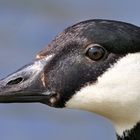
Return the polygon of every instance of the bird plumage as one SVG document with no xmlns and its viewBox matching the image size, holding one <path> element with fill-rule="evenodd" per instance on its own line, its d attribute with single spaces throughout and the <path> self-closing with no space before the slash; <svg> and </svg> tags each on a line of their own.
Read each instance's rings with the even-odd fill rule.
<svg viewBox="0 0 140 140">
<path fill-rule="evenodd" d="M 139 132 L 139 127 L 140 111 L 139 107 L 140 89 L 139 85 L 140 79 L 139 77 L 140 73 L 140 28 L 131 24 L 118 21 L 96 19 L 81 22 L 67 28 L 54 39 L 45 49 L 38 53 L 34 62 L 20 69 L 16 72 L 1 80 L 0 83 L 0 102 L 41 102 L 53 107 L 64 107 L 82 109 L 97 113 L 110 119 L 115 126 L 117 135 L 119 140 L 136 140 L 140 139 Z"/>
</svg>

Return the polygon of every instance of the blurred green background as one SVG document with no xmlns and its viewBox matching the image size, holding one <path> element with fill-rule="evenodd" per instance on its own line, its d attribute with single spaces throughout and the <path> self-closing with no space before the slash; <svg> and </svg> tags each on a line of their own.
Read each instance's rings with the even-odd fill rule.
<svg viewBox="0 0 140 140">
<path fill-rule="evenodd" d="M 140 1 L 138 0 L 105 0 L 88 0 L 84 1 L 80 0 L 60 0 L 56 1 L 52 0 L 0 0 L 0 69 L 0 78 L 1 78 L 14 71 L 27 63 L 31 62 L 34 58 L 36 53 L 46 46 L 58 33 L 68 26 L 80 21 L 88 19 L 99 18 L 119 20 L 132 23 L 139 26 L 140 24 L 140 17 L 139 19 L 140 7 L 139 9 Z M 0 140 L 60 140 L 104 140 L 115 140 L 115 133 L 111 123 L 104 118 L 92 113 L 82 111 L 61 109 L 57 109 L 51 108 L 45 105 L 35 103 L 37 104 L 0 104 Z"/>
</svg>

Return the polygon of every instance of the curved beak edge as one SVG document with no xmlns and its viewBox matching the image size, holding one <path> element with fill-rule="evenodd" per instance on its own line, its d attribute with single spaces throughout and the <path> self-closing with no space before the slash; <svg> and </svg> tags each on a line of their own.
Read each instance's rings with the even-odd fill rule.
<svg viewBox="0 0 140 140">
<path fill-rule="evenodd" d="M 40 102 L 45 99 L 47 100 L 48 96 L 43 94 L 46 90 L 43 79 L 42 80 L 43 71 L 45 64 L 40 61 L 35 61 L 34 63 L 27 65 L 20 69 L 14 73 L 1 80 L 0 81 L 0 103 L 16 103 L 23 102 L 21 103 L 28 102 Z"/>
</svg>

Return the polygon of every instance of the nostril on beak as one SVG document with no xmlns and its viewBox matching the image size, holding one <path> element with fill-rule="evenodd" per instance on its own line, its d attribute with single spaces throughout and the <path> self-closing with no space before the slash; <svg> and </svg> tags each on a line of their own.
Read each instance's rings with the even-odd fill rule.
<svg viewBox="0 0 140 140">
<path fill-rule="evenodd" d="M 18 77 L 18 78 L 12 80 L 7 83 L 7 85 L 15 85 L 20 83 L 24 80 L 23 79 L 22 77 Z"/>
</svg>

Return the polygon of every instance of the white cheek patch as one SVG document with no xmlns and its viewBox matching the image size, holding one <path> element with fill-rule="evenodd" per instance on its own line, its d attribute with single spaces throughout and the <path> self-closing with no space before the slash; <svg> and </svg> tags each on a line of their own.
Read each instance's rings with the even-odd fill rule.
<svg viewBox="0 0 140 140">
<path fill-rule="evenodd" d="M 118 133 L 121 134 L 124 130 L 129 129 L 129 128 L 134 126 L 136 122 L 140 121 L 140 53 L 135 53 L 133 54 L 129 54 L 122 58 L 110 68 L 101 76 L 98 78 L 98 82 L 94 84 L 89 85 L 85 85 L 87 86 L 81 88 L 79 92 L 78 90 L 71 99 L 66 103 L 66 107 L 71 108 L 75 108 L 82 109 L 94 112 L 102 115 L 110 119 L 114 124 Z"/>
</svg>

